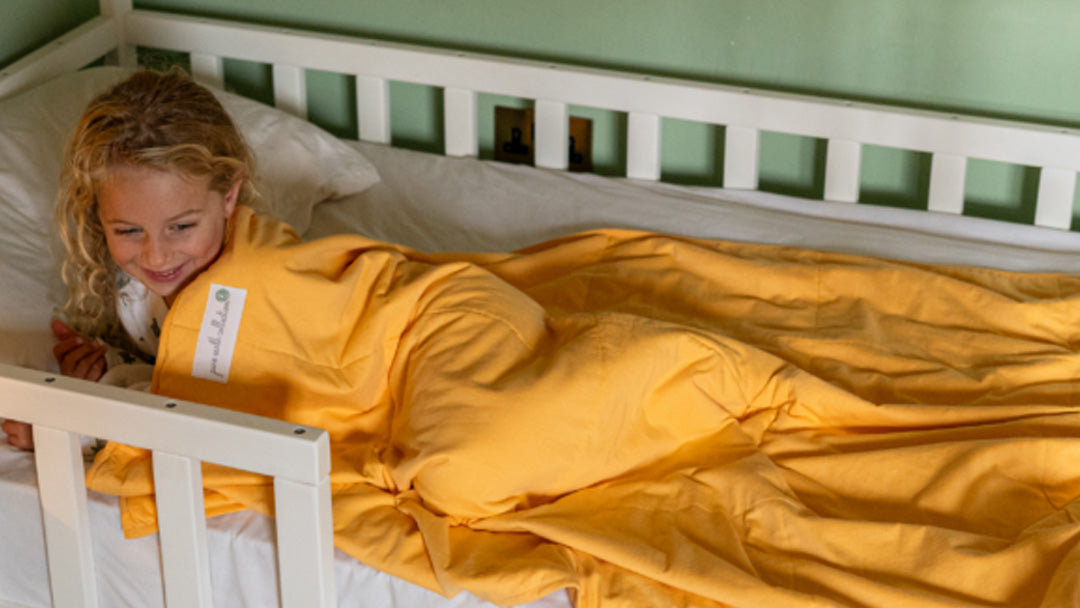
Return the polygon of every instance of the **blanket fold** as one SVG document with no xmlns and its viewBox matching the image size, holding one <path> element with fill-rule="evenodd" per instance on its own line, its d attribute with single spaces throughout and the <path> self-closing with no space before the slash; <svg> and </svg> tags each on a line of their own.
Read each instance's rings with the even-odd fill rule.
<svg viewBox="0 0 1080 608">
<path fill-rule="evenodd" d="M 573 235 L 511 254 L 426 254 L 352 235 L 302 243 L 288 227 L 241 210 L 223 256 L 178 296 L 164 327 L 152 391 L 326 429 L 331 439 L 335 543 L 361 561 L 449 596 L 466 589 L 497 604 L 518 604 L 567 587 L 578 606 L 1064 606 L 1080 598 L 1080 414 L 1077 409 L 1080 278 L 910 264 L 821 252 L 609 230 Z M 87 474 L 89 487 L 121 496 L 122 521 L 129 536 L 156 530 L 148 453 L 110 443 Z M 245 291 L 244 305 L 226 383 L 193 375 L 212 285 Z M 208 516 L 246 507 L 273 514 L 272 493 L 261 477 L 204 464 Z"/>
</svg>

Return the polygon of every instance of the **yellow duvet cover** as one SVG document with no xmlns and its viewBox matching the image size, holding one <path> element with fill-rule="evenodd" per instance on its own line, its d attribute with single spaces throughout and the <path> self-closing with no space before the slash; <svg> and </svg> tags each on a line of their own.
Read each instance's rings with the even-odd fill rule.
<svg viewBox="0 0 1080 608">
<path fill-rule="evenodd" d="M 579 234 L 511 254 L 429 255 L 351 235 L 303 243 L 283 224 L 241 211 L 223 256 L 177 298 L 164 327 L 153 387 L 156 393 L 326 428 L 331 438 L 335 543 L 344 551 L 377 568 L 450 596 L 464 589 L 499 604 L 523 603 L 567 587 L 579 607 L 696 606 L 1067 606 L 1080 604 L 1080 414 L 1075 407 L 1080 369 L 1080 277 L 1016 274 L 974 268 L 934 267 L 812 251 L 607 230 Z M 133 537 L 156 530 L 148 453 L 110 443 L 87 474 L 90 488 L 120 495 L 124 530 Z M 196 348 L 212 298 L 211 286 L 246 294 L 225 383 L 207 377 Z M 272 493 L 264 478 L 205 465 L 208 515 L 248 507 L 272 515 Z"/>
</svg>

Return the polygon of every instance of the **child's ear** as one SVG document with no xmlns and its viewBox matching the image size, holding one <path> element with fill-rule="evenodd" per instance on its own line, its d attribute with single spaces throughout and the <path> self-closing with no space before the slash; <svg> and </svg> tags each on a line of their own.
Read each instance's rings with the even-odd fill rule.
<svg viewBox="0 0 1080 608">
<path fill-rule="evenodd" d="M 225 213 L 227 217 L 231 217 L 235 210 L 238 201 L 239 195 L 243 185 L 244 179 L 242 175 L 238 174 L 229 189 L 225 195 Z"/>
</svg>

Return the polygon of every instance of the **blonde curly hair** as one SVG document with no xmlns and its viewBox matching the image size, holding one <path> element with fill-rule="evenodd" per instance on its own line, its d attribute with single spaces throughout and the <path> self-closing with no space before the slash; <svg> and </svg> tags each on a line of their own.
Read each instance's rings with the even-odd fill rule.
<svg viewBox="0 0 1080 608">
<path fill-rule="evenodd" d="M 65 147 L 56 214 L 59 233 L 67 251 L 61 273 L 68 290 L 68 299 L 62 310 L 70 326 L 84 336 L 103 339 L 115 344 L 128 342 L 116 312 L 117 268 L 108 251 L 105 234 L 98 215 L 97 191 L 114 167 L 135 166 L 210 178 L 210 189 L 225 194 L 238 178 L 242 180 L 238 204 L 253 204 L 256 194 L 252 185 L 254 166 L 251 152 L 229 115 L 211 92 L 193 81 L 182 69 L 175 68 L 166 72 L 141 70 L 90 102 Z"/>
</svg>

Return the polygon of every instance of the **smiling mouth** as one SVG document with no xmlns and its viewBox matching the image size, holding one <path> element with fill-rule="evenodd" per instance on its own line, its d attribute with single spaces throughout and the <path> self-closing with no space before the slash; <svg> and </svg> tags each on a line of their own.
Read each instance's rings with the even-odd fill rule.
<svg viewBox="0 0 1080 608">
<path fill-rule="evenodd" d="M 183 265 L 164 272 L 156 272 L 144 268 L 143 271 L 149 279 L 157 283 L 168 283 L 174 281 L 180 277 Z"/>
</svg>

